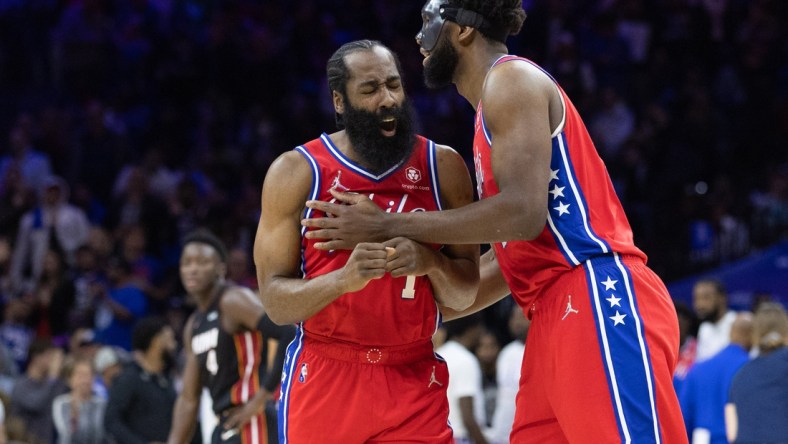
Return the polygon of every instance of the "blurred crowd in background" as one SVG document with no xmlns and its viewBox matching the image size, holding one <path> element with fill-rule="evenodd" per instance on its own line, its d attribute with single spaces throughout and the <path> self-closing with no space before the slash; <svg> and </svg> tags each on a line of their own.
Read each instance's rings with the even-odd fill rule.
<svg viewBox="0 0 788 444">
<path fill-rule="evenodd" d="M 325 61 L 343 42 L 363 38 L 378 39 L 398 53 L 421 134 L 456 149 L 471 163 L 472 109 L 454 90 L 428 91 L 421 80 L 422 58 L 413 38 L 420 27 L 420 3 L 371 0 L 0 0 L 0 296 L 2 303 L 3 374 L 12 379 L 27 367 L 29 345 L 41 337 L 66 350 L 78 350 L 81 344 L 106 344 L 129 350 L 134 320 L 152 314 L 164 316 L 178 333 L 191 308 L 176 276 L 181 237 L 196 227 L 209 227 L 230 246 L 229 279 L 256 288 L 250 255 L 260 209 L 260 190 L 267 167 L 279 154 L 336 128 L 325 76 Z M 787 238 L 788 224 L 788 3 L 778 0 L 524 0 L 528 16 L 521 34 L 508 40 L 512 52 L 535 60 L 555 77 L 579 109 L 610 172 L 634 230 L 636 243 L 650 256 L 649 263 L 667 282 L 709 269 Z M 498 343 L 507 343 L 508 305 L 487 315 L 486 323 L 497 326 Z"/>
</svg>

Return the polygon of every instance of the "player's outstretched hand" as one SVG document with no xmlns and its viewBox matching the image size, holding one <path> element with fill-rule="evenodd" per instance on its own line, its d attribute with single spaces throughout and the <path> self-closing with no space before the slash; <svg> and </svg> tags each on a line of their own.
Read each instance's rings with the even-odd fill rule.
<svg viewBox="0 0 788 444">
<path fill-rule="evenodd" d="M 383 243 L 389 253 L 387 257 L 386 267 L 386 271 L 391 273 L 392 277 L 409 276 L 407 275 L 418 276 L 427 274 L 434 266 L 434 253 L 426 246 L 418 242 L 402 237 L 397 237 Z"/>
<path fill-rule="evenodd" d="M 306 234 L 307 239 L 318 239 L 323 240 L 314 245 L 315 249 L 326 250 L 352 249 L 361 242 L 381 242 L 388 239 L 384 227 L 386 214 L 373 202 L 366 196 L 361 194 L 340 192 L 335 190 L 330 190 L 331 194 L 341 203 L 334 203 L 310 200 L 305 204 L 309 208 L 320 211 L 334 217 L 315 218 L 302 220 L 302 225 L 311 229 Z"/>
<path fill-rule="evenodd" d="M 230 410 L 227 418 L 224 422 L 224 431 L 231 430 L 239 430 L 249 422 L 252 417 L 262 413 L 263 409 L 259 403 L 252 401 L 248 402 L 241 406 L 236 407 Z"/>
<path fill-rule="evenodd" d="M 384 245 L 379 243 L 359 243 L 354 249 L 345 265 L 341 270 L 340 280 L 342 281 L 345 287 L 345 292 L 352 292 L 360 290 L 364 288 L 370 280 L 377 279 L 383 276 L 386 271 L 386 259 L 387 253 Z"/>
</svg>

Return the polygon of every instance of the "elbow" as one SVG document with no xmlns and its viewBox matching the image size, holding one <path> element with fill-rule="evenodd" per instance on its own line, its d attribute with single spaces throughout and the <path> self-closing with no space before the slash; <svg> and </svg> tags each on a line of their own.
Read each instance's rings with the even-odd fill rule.
<svg viewBox="0 0 788 444">
<path fill-rule="evenodd" d="M 528 241 L 536 239 L 544 230 L 547 222 L 547 202 L 536 202 L 529 200 L 527 196 L 515 195 L 511 195 L 504 199 L 502 204 L 503 210 L 502 215 L 508 223 L 508 233 L 503 240 L 523 240 Z"/>
<path fill-rule="evenodd" d="M 460 299 L 451 304 L 447 304 L 447 307 L 459 312 L 461 312 L 469 308 L 473 305 L 476 298 L 473 297 Z"/>
<path fill-rule="evenodd" d="M 516 227 L 516 239 L 519 240 L 530 241 L 536 239 L 545 229 L 547 218 L 547 210 L 539 210 L 530 213 L 526 212 L 515 219 Z"/>
<path fill-rule="evenodd" d="M 288 324 L 288 319 L 285 319 L 285 313 L 281 308 L 277 306 L 275 299 L 271 296 L 273 292 L 268 283 L 262 280 L 258 279 L 260 283 L 258 291 L 258 296 L 264 308 L 266 316 L 275 324 L 280 326 Z"/>
<path fill-rule="evenodd" d="M 448 300 L 444 303 L 442 305 L 455 311 L 461 312 L 471 307 L 476 300 L 476 295 L 477 295 L 479 286 L 478 281 L 472 285 L 470 284 L 461 290 L 456 292 L 453 297 Z"/>
<path fill-rule="evenodd" d="M 288 317 L 282 314 L 275 311 L 267 311 L 266 312 L 270 320 L 276 325 L 281 326 L 289 325 L 293 323 Z"/>
<path fill-rule="evenodd" d="M 263 304 L 265 311 L 265 315 L 267 315 L 271 322 L 279 326 L 282 326 L 293 323 L 287 317 L 285 312 L 277 307 L 272 302 L 263 299 Z"/>
</svg>

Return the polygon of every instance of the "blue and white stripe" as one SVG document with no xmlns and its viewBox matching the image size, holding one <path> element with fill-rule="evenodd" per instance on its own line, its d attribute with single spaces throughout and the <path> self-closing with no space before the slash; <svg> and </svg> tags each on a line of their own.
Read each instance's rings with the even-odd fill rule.
<svg viewBox="0 0 788 444">
<path fill-rule="evenodd" d="M 575 266 L 591 257 L 609 253 L 611 249 L 608 244 L 597 236 L 590 224 L 587 206 L 583 191 L 577 182 L 573 164 L 566 145 L 566 135 L 562 131 L 553 141 L 551 168 L 553 176 L 549 184 L 549 190 L 560 187 L 569 189 L 560 198 L 552 193 L 548 197 L 548 226 L 567 261 Z M 561 206 L 563 211 L 559 210 Z"/>
<path fill-rule="evenodd" d="M 619 255 L 614 253 L 612 259 L 590 260 L 584 262 L 598 336 L 610 392 L 614 405 L 615 414 L 622 442 L 629 443 L 636 437 L 638 443 L 661 443 L 661 436 L 656 409 L 656 401 L 653 383 L 653 372 L 629 270 L 620 260 Z M 616 298 L 613 303 L 610 298 Z M 614 320 L 618 316 L 619 321 Z"/>
<path fill-rule="evenodd" d="M 290 393 L 296 369 L 295 367 L 303 347 L 304 332 L 303 323 L 298 323 L 296 327 L 296 333 L 295 337 L 288 346 L 283 370 L 280 391 L 278 415 L 279 435 L 279 443 L 287 443 L 287 435 Z M 294 149 L 302 154 L 307 160 L 312 170 L 312 184 L 308 199 L 315 200 L 319 197 L 321 180 L 320 169 L 315 159 L 305 146 L 299 146 Z M 307 272 L 306 267 L 305 250 L 302 245 L 301 252 L 301 270 L 302 276 L 306 276 Z M 306 208 L 303 215 L 304 218 L 311 218 L 314 210 Z M 301 227 L 301 233 L 302 239 L 305 234 L 307 229 L 306 227 Z"/>
<path fill-rule="evenodd" d="M 379 182 L 383 180 L 389 175 L 398 169 L 403 164 L 400 162 L 386 171 L 378 175 L 373 174 L 346 157 L 333 143 L 327 134 L 323 133 L 320 137 L 330 154 L 338 160 L 342 165 L 355 172 L 376 182 Z"/>
<path fill-rule="evenodd" d="M 437 152 L 435 144 L 432 140 L 427 140 L 427 145 L 428 153 L 427 157 L 429 169 L 433 195 L 436 204 L 439 211 L 443 210 L 440 195 L 440 188 L 437 164 Z"/>
<path fill-rule="evenodd" d="M 296 327 L 296 333 L 295 337 L 288 346 L 286 354 L 280 389 L 278 416 L 278 423 L 279 443 L 284 444 L 288 442 L 287 438 L 288 434 L 288 421 L 290 398 L 291 389 L 296 375 L 296 365 L 303 347 L 304 334 L 303 323 L 299 323 Z"/>
<path fill-rule="evenodd" d="M 312 171 L 312 183 L 311 190 L 308 197 L 309 200 L 317 200 L 319 196 L 321 180 L 320 169 L 315 159 L 309 151 L 303 146 L 299 146 L 294 149 L 302 154 L 307 159 Z M 306 276 L 305 263 L 306 265 L 305 250 L 302 243 L 301 254 L 301 270 L 302 276 Z M 306 207 L 303 216 L 304 219 L 310 219 L 314 211 L 314 210 Z M 307 227 L 301 226 L 301 235 L 303 240 L 307 230 Z"/>
<path fill-rule="evenodd" d="M 486 125 L 483 113 L 483 111 L 480 117 L 482 129 L 485 139 L 487 142 L 488 146 L 492 147 L 492 138 L 490 133 Z"/>
</svg>

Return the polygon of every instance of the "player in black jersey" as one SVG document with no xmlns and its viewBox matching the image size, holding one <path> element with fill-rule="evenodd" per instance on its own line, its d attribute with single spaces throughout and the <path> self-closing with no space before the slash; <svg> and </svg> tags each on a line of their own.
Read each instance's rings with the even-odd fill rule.
<svg viewBox="0 0 788 444">
<path fill-rule="evenodd" d="M 213 409 L 219 421 L 212 438 L 213 443 L 263 444 L 268 442 L 264 405 L 276 388 L 281 374 L 285 348 L 294 336 L 294 326 L 277 326 L 270 321 L 257 295 L 247 288 L 227 283 L 225 279 L 227 253 L 223 243 L 209 231 L 199 230 L 189 235 L 184 239 L 180 262 L 180 273 L 183 285 L 189 295 L 195 299 L 198 308 L 189 319 L 184 329 L 184 346 L 186 353 L 186 363 L 183 376 L 183 388 L 176 403 L 168 444 L 183 444 L 189 441 L 194 432 L 202 387 L 208 388 L 213 401 Z M 266 343 L 269 338 L 277 339 L 279 343 L 273 364 L 268 372 Z"/>
</svg>

